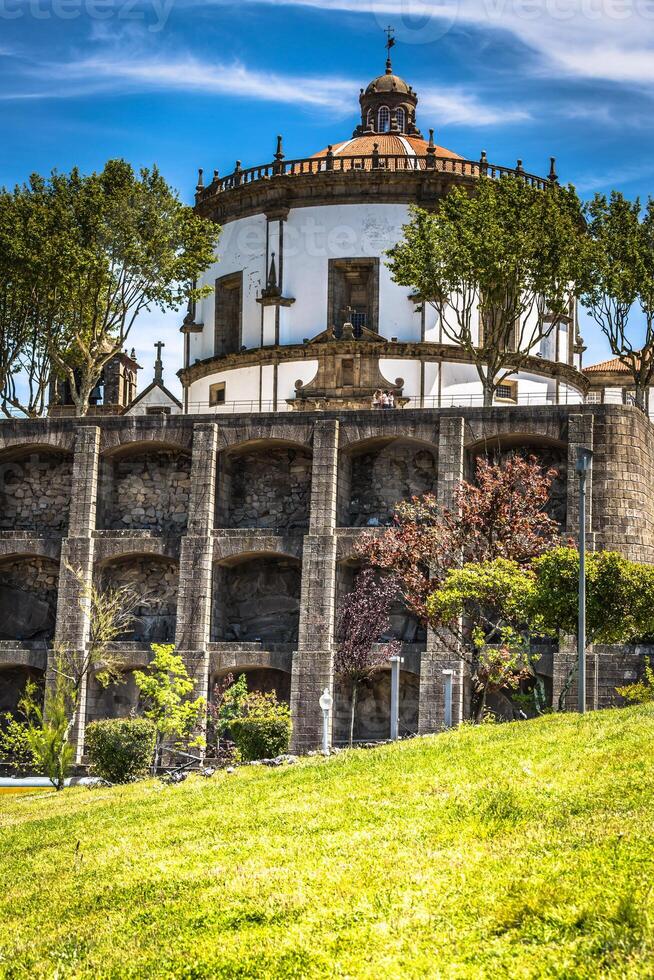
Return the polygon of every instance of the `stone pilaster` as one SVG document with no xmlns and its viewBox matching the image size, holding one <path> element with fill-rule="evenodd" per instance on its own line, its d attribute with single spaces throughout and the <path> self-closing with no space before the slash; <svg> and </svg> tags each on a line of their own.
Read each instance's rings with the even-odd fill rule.
<svg viewBox="0 0 654 980">
<path fill-rule="evenodd" d="M 100 428 L 83 426 L 77 430 L 73 467 L 68 537 L 62 541 L 54 648 L 82 657 L 89 640 L 90 616 L 90 597 L 88 593 L 93 581 L 94 546 L 93 533 L 96 521 Z M 88 678 L 85 678 L 79 693 L 77 720 L 73 736 L 76 754 L 75 761 L 81 762 L 83 750 Z M 52 688 L 54 677 L 53 664 L 50 660 L 46 677 L 46 691 Z"/>
<path fill-rule="evenodd" d="M 333 692 L 333 651 L 335 606 L 336 540 L 335 536 L 337 497 L 339 422 L 330 420 L 316 422 L 314 433 L 311 508 L 309 534 L 304 537 L 300 618 L 298 648 L 293 659 L 291 687 L 291 707 L 294 727 L 293 744 L 295 751 L 306 751 L 317 748 L 321 740 L 322 714 L 318 701 L 325 686 Z"/>
<path fill-rule="evenodd" d="M 453 669 L 453 724 L 459 724 L 464 718 L 463 708 L 465 683 L 464 664 L 447 646 L 440 634 L 428 629 L 426 650 L 421 655 L 419 701 L 419 734 L 425 734 L 439 730 L 444 725 L 444 669 Z M 438 446 L 438 466 L 437 499 L 441 506 L 450 508 L 454 507 L 454 491 L 464 474 L 464 417 L 443 417 L 440 422 Z"/>
<path fill-rule="evenodd" d="M 187 535 L 182 539 L 181 547 L 176 635 L 176 646 L 196 684 L 195 695 L 208 696 L 209 662 L 207 647 L 210 633 L 213 545 L 212 533 L 214 525 L 216 501 L 216 479 L 218 428 L 215 423 L 197 425 L 194 429 L 191 480 L 191 494 Z"/>
</svg>

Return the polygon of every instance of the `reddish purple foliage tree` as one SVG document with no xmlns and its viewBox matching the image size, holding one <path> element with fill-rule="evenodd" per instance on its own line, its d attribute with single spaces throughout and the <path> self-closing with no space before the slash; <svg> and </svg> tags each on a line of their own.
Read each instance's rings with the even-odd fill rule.
<svg viewBox="0 0 654 980">
<path fill-rule="evenodd" d="M 398 583 L 393 576 L 380 574 L 371 568 L 365 568 L 357 574 L 353 589 L 343 600 L 336 631 L 337 646 L 334 667 L 337 676 L 349 680 L 351 687 L 350 746 L 353 740 L 357 698 L 359 686 L 401 649 L 401 643 L 395 639 L 385 644 L 382 649 L 375 649 L 382 636 L 390 628 L 389 612 L 398 592 Z"/>
</svg>

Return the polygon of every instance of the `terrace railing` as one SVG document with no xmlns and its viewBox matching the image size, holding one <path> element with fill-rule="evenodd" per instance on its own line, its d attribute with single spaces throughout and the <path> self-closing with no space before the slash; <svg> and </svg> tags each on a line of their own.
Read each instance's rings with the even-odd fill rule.
<svg viewBox="0 0 654 980">
<path fill-rule="evenodd" d="M 198 198 L 236 189 L 260 181 L 286 176 L 296 177 L 335 174 L 355 175 L 364 173 L 377 174 L 387 172 L 434 172 L 468 178 L 488 177 L 498 179 L 504 176 L 518 176 L 532 186 L 543 189 L 556 182 L 555 159 L 551 158 L 550 175 L 546 178 L 525 171 L 520 160 L 514 168 L 489 163 L 484 154 L 478 161 L 441 156 L 428 152 L 421 156 L 391 155 L 377 152 L 367 155 L 337 155 L 329 151 L 326 156 L 294 159 L 276 159 L 271 162 L 244 169 L 238 160 L 235 171 L 221 178 L 215 170 L 212 182 L 205 186 L 203 180 L 203 171 L 199 170 L 199 179 L 197 189 Z"/>
</svg>

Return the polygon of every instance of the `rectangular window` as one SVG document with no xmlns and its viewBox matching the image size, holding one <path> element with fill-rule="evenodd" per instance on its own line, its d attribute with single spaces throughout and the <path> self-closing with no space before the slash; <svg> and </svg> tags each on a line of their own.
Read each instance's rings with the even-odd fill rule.
<svg viewBox="0 0 654 980">
<path fill-rule="evenodd" d="M 504 401 L 515 401 L 517 396 L 517 383 L 513 381 L 505 381 L 505 382 L 497 386 L 495 396 L 497 400 Z"/>
<path fill-rule="evenodd" d="M 328 273 L 328 329 L 333 327 L 337 337 L 341 336 L 344 323 L 353 323 L 355 337 L 361 337 L 364 327 L 378 333 L 379 307 L 379 268 L 380 260 L 376 258 L 344 258 L 329 260 Z"/>
<path fill-rule="evenodd" d="M 230 354 L 237 353 L 241 348 L 242 317 L 243 272 L 217 278 L 215 285 L 215 356 L 224 356 Z"/>
<path fill-rule="evenodd" d="M 224 382 L 220 383 L 217 383 L 210 386 L 209 405 L 213 407 L 225 404 L 226 396 L 226 386 Z"/>
<path fill-rule="evenodd" d="M 171 408 L 168 406 L 152 406 L 146 408 L 146 414 L 151 416 L 162 415 L 171 415 Z"/>
</svg>

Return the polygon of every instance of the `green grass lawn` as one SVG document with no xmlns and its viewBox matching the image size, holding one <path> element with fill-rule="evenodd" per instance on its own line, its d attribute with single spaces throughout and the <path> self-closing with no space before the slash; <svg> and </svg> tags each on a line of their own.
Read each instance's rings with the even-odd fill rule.
<svg viewBox="0 0 654 980">
<path fill-rule="evenodd" d="M 175 787 L 151 781 L 124 788 L 86 790 L 0 799 L 0 977 L 276 978 L 551 977 L 654 977 L 654 709 L 643 707 L 585 716 L 551 716 L 531 722 L 471 728 L 383 748 L 309 760 L 282 770 L 243 769 L 206 780 L 196 776 Z"/>
</svg>

